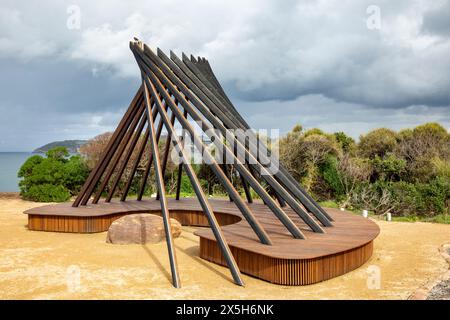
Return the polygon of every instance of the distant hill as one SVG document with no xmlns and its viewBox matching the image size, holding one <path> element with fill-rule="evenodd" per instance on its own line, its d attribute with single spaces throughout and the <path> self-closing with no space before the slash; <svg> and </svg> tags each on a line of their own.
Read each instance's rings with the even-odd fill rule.
<svg viewBox="0 0 450 320">
<path fill-rule="evenodd" d="M 61 146 L 67 148 L 70 154 L 71 153 L 77 153 L 79 148 L 86 143 L 87 143 L 87 140 L 66 140 L 62 141 L 57 141 L 49 143 L 34 150 L 33 153 L 45 153 L 50 149 Z"/>
</svg>

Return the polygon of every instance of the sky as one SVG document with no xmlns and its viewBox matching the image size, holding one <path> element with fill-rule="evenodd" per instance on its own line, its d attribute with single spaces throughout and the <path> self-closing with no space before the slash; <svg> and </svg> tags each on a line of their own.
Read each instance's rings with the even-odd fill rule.
<svg viewBox="0 0 450 320">
<path fill-rule="evenodd" d="M 450 1 L 379 0 L 363 1 L 291 1 L 247 0 L 135 1 L 18 1 L 0 0 L 0 151 L 29 151 L 51 141 L 70 139 L 88 139 L 115 128 L 140 84 L 140 75 L 128 42 L 136 36 L 152 48 L 206 57 L 236 108 L 254 129 L 279 129 L 283 135 L 298 123 L 307 128 L 318 127 L 328 132 L 343 131 L 355 138 L 376 127 L 387 127 L 397 130 L 436 120 L 449 129 L 450 122 Z"/>
</svg>

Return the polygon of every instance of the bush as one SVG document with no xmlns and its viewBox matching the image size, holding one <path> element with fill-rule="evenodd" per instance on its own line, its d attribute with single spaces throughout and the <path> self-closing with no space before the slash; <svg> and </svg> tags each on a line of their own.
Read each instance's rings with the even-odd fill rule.
<svg viewBox="0 0 450 320">
<path fill-rule="evenodd" d="M 78 156 L 73 156 L 68 159 L 69 155 L 66 148 L 61 147 L 57 147 L 48 151 L 45 158 L 39 155 L 35 155 L 27 159 L 18 171 L 18 177 L 23 179 L 19 183 L 21 196 L 25 199 L 44 202 L 59 202 L 68 200 L 71 195 L 75 195 L 80 189 L 89 173 L 88 169 L 82 158 Z"/>
<path fill-rule="evenodd" d="M 393 197 L 394 213 L 404 215 L 409 215 L 430 216 L 442 214 L 447 214 L 449 210 L 450 190 L 450 178 L 446 177 L 437 177 L 429 183 L 419 183 L 415 184 L 402 181 L 394 183 L 391 186 Z"/>
<path fill-rule="evenodd" d="M 397 144 L 397 134 L 392 130 L 384 128 L 380 128 L 372 131 L 367 134 L 360 137 L 360 141 L 358 147 L 360 155 L 364 157 L 372 159 L 377 155 L 383 158 L 387 154 L 393 151 Z"/>
<path fill-rule="evenodd" d="M 181 185 L 180 192 L 184 194 L 188 194 L 190 195 L 194 194 L 194 190 L 191 184 L 189 177 L 185 174 L 183 174 L 181 180 Z"/>
<path fill-rule="evenodd" d="M 342 178 L 341 179 L 341 174 L 338 169 L 338 160 L 336 156 L 330 154 L 326 159 L 320 167 L 320 171 L 321 175 L 330 188 L 333 192 L 334 196 L 339 200 L 339 198 L 345 195 L 345 191 L 343 186 L 341 182 Z"/>
<path fill-rule="evenodd" d="M 57 186 L 49 184 L 44 184 L 40 185 L 35 185 L 31 187 L 26 194 L 26 199 L 39 202 L 63 202 L 68 200 L 71 196 L 68 190 L 64 187 L 59 185 Z"/>
</svg>

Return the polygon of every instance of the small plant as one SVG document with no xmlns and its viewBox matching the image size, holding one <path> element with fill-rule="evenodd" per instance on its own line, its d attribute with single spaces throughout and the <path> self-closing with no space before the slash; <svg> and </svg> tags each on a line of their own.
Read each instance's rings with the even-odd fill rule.
<svg viewBox="0 0 450 320">
<path fill-rule="evenodd" d="M 41 202 L 61 202 L 66 201 L 73 195 L 77 194 L 89 173 L 87 166 L 80 156 L 70 156 L 66 148 L 62 147 L 56 147 L 48 151 L 45 157 L 39 155 L 35 155 L 27 159 L 18 172 L 18 177 L 23 179 L 19 183 L 20 191 L 21 195 L 24 199 Z"/>
</svg>

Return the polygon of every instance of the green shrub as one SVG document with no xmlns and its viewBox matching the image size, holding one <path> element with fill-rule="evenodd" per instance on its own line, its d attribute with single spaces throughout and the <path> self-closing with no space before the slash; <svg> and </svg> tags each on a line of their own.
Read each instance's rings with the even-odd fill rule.
<svg viewBox="0 0 450 320">
<path fill-rule="evenodd" d="M 39 202 L 63 202 L 68 200 L 71 196 L 68 190 L 64 187 L 60 185 L 56 186 L 51 184 L 44 184 L 40 185 L 32 185 L 26 194 L 26 199 Z"/>
<path fill-rule="evenodd" d="M 189 178 L 187 175 L 183 174 L 181 180 L 181 184 L 180 193 L 184 194 L 188 194 L 190 195 L 194 194 L 194 189 L 193 189 Z"/>
<path fill-rule="evenodd" d="M 45 158 L 39 155 L 35 155 L 27 159 L 18 171 L 18 177 L 22 178 L 19 184 L 20 191 L 23 198 L 29 200 L 45 202 L 59 202 L 68 200 L 71 195 L 75 195 L 80 189 L 89 173 L 87 166 L 80 156 L 73 156 L 68 159 L 69 155 L 66 148 L 58 147 L 48 151 Z"/>
<path fill-rule="evenodd" d="M 390 186 L 393 196 L 392 202 L 394 207 L 395 214 L 408 215 L 430 216 L 444 214 L 448 213 L 449 209 L 450 191 L 450 177 L 437 177 L 428 183 L 417 183 L 415 184 L 402 181 L 393 183 Z"/>
<path fill-rule="evenodd" d="M 321 175 L 325 181 L 332 190 L 336 198 L 339 198 L 345 194 L 344 188 L 341 182 L 340 173 L 338 169 L 338 162 L 337 157 L 333 155 L 329 155 L 324 162 L 320 167 Z"/>
</svg>

